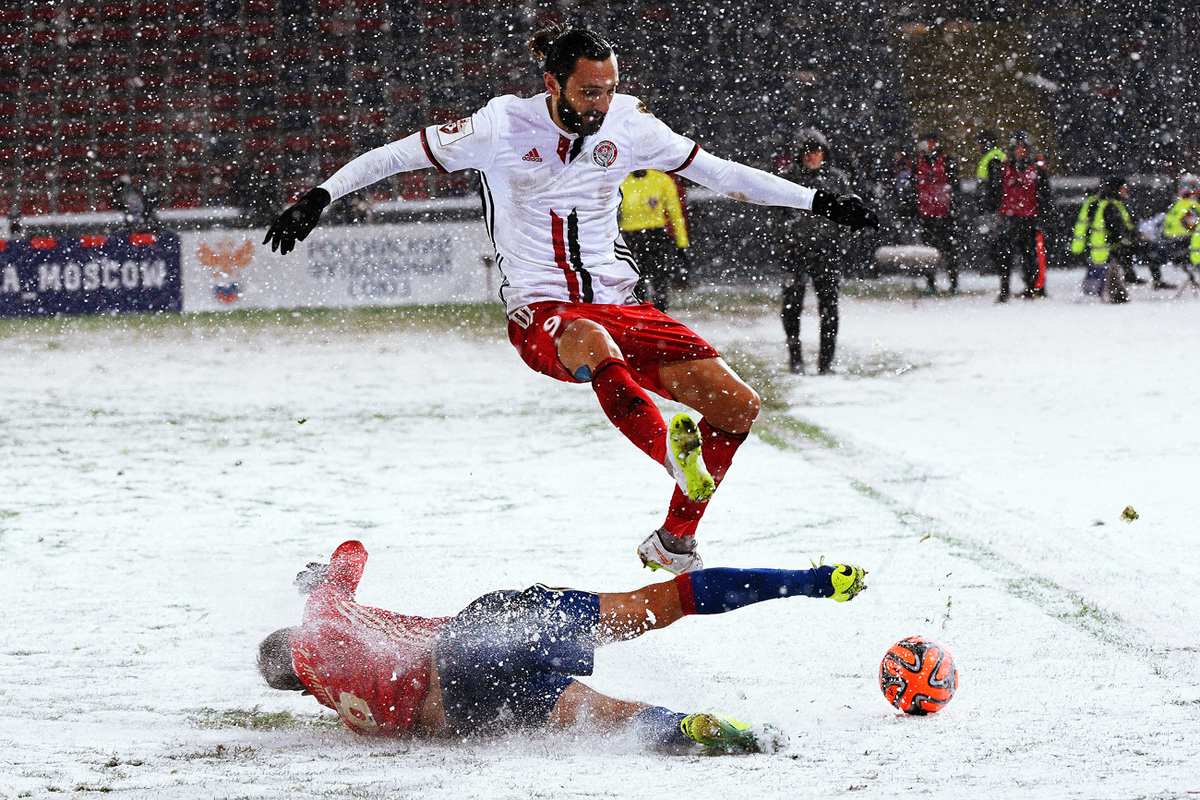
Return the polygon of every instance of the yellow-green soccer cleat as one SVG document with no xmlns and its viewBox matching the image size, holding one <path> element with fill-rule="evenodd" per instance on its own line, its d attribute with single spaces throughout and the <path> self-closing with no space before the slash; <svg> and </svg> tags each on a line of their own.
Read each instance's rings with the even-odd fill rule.
<svg viewBox="0 0 1200 800">
<path fill-rule="evenodd" d="M 702 454 L 702 439 L 696 424 L 688 413 L 679 413 L 671 420 L 668 430 L 666 468 L 688 498 L 696 502 L 706 502 L 715 491 L 715 482 L 704 464 Z"/>
<path fill-rule="evenodd" d="M 722 715 L 711 713 L 697 713 L 685 717 L 680 723 L 680 728 L 685 736 L 698 744 L 702 755 L 728 755 L 777 752 L 787 747 L 787 737 L 782 731 L 770 725 L 756 726 Z"/>
<path fill-rule="evenodd" d="M 830 578 L 833 588 L 832 598 L 838 602 L 845 602 L 851 600 L 859 593 L 867 588 L 863 581 L 867 572 L 857 565 L 834 564 Z"/>
</svg>

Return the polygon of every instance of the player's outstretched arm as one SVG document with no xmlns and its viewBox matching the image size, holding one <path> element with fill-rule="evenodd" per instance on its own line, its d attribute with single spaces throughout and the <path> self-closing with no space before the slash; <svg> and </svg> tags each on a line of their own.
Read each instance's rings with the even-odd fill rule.
<svg viewBox="0 0 1200 800">
<path fill-rule="evenodd" d="M 802 186 L 752 167 L 723 159 L 698 149 L 690 163 L 678 173 L 695 182 L 733 198 L 757 204 L 783 206 L 806 210 L 857 230 L 868 227 L 879 228 L 878 216 L 856 195 L 839 195 Z"/>
<path fill-rule="evenodd" d="M 323 183 L 309 192 L 299 201 L 282 213 L 271 226 L 263 243 L 270 243 L 273 251 L 278 249 L 283 255 L 294 249 L 295 241 L 303 241 L 317 224 L 322 210 L 331 202 L 391 175 L 434 166 L 424 146 L 421 133 L 417 133 L 366 152 L 342 167 Z"/>
<path fill-rule="evenodd" d="M 318 187 L 309 191 L 298 201 L 283 212 L 271 225 L 262 244 L 270 244 L 273 252 L 277 250 L 285 255 L 293 249 L 296 241 L 303 241 L 318 223 L 322 211 L 331 201 L 331 195 L 326 189 Z"/>
</svg>

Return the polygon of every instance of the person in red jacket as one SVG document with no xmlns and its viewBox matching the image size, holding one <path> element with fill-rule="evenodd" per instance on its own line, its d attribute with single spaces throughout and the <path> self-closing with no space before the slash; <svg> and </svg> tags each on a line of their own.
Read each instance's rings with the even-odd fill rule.
<svg viewBox="0 0 1200 800">
<path fill-rule="evenodd" d="M 1038 267 L 1037 240 L 1039 229 L 1053 212 L 1049 172 L 1045 162 L 1033 154 L 1028 135 L 1022 130 L 1012 132 L 1007 159 L 994 159 L 989 165 L 989 195 L 995 199 L 999 225 L 997 236 L 999 248 L 997 266 L 1000 278 L 1000 291 L 996 302 L 1007 302 L 1010 295 L 1010 282 L 1015 260 L 1020 256 L 1024 289 L 1021 296 L 1025 298 L 1045 297 L 1045 287 L 1037 285 Z"/>
<path fill-rule="evenodd" d="M 596 593 L 534 585 L 522 591 L 496 591 L 480 597 L 455 616 L 428 618 L 404 615 L 356 603 L 355 593 L 367 561 L 366 547 L 354 540 L 339 545 L 328 564 L 312 563 L 295 580 L 302 593 L 309 593 L 301 625 L 273 631 L 259 645 L 258 668 L 269 687 L 310 693 L 319 703 L 334 710 L 350 729 L 362 735 L 406 735 L 429 738 L 498 735 L 521 729 L 562 729 L 635 735 L 649 750 L 672 754 L 771 752 L 783 748 L 787 737 L 771 726 L 753 726 L 716 713 L 683 714 L 640 702 L 619 700 L 599 694 L 574 678 L 592 674 L 595 647 L 668 626 L 686 615 L 723 613 L 749 604 L 796 595 L 850 600 L 865 588 L 862 568 L 850 565 L 823 565 L 803 570 L 705 569 L 626 593 Z"/>
<path fill-rule="evenodd" d="M 948 274 L 950 294 L 958 294 L 958 255 L 956 205 L 959 184 L 957 164 L 953 156 L 939 146 L 940 134 L 934 129 L 921 134 L 920 147 L 912 162 L 913 178 L 916 185 L 917 213 L 922 244 L 936 248 Z M 925 275 L 930 295 L 936 292 L 936 268 L 930 268 Z"/>
</svg>

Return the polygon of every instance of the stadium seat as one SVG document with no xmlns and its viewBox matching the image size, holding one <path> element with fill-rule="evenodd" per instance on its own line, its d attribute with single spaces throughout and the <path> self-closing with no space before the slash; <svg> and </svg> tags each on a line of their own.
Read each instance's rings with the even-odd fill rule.
<svg viewBox="0 0 1200 800">
<path fill-rule="evenodd" d="M 52 206 L 52 198 L 49 192 L 25 192 L 20 196 L 19 210 L 21 215 L 26 216 L 40 215 L 50 213 Z"/>
<path fill-rule="evenodd" d="M 57 197 L 56 208 L 56 212 L 62 214 L 67 213 L 71 214 L 78 213 L 83 213 L 90 210 L 90 204 L 87 192 L 60 192 Z"/>
<path fill-rule="evenodd" d="M 399 193 L 401 197 L 408 200 L 421 199 L 427 199 L 429 196 L 429 189 L 427 183 L 427 177 L 425 172 L 419 172 L 404 174 L 399 176 Z"/>
</svg>

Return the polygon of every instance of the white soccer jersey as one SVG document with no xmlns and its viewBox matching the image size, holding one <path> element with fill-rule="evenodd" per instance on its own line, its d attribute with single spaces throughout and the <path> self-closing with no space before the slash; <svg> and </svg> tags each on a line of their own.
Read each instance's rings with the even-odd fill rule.
<svg viewBox="0 0 1200 800">
<path fill-rule="evenodd" d="M 703 153 L 694 142 L 671 131 L 631 95 L 616 94 L 599 132 L 583 138 L 564 133 L 551 118 L 547 93 L 530 98 L 499 96 L 469 118 L 430 128 L 354 159 L 322 185 L 335 199 L 391 174 L 425 167 L 424 158 L 446 173 L 473 167 L 481 173 L 487 229 L 495 246 L 503 279 L 500 293 L 509 313 L 538 300 L 629 305 L 639 275 L 632 255 L 621 239 L 617 218 L 621 200 L 620 185 L 632 171 L 643 169 L 678 172 L 702 185 L 751 202 L 810 208 L 813 192 L 772 175 Z"/>
</svg>

